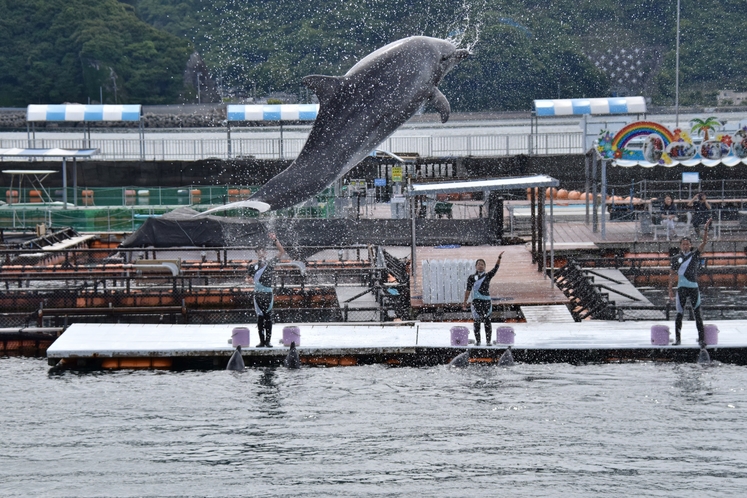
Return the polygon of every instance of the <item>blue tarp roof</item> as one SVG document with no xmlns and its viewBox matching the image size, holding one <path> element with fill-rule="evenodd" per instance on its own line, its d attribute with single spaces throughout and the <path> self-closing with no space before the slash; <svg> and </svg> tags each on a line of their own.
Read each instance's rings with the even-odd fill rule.
<svg viewBox="0 0 747 498">
<path fill-rule="evenodd" d="M 95 105 L 73 104 L 44 104 L 38 105 L 32 104 L 27 107 L 27 122 L 46 122 L 57 121 L 80 122 L 123 121 L 140 121 L 142 105 Z"/>
<path fill-rule="evenodd" d="M 573 99 L 534 100 L 534 105 L 537 116 L 559 116 L 582 115 L 637 114 L 643 114 L 647 112 L 646 107 L 645 97 L 635 96 L 633 97 L 605 98 Z"/>
<path fill-rule="evenodd" d="M 316 119 L 319 111 L 319 104 L 269 105 L 228 105 L 227 112 L 227 121 L 312 121 Z"/>
</svg>

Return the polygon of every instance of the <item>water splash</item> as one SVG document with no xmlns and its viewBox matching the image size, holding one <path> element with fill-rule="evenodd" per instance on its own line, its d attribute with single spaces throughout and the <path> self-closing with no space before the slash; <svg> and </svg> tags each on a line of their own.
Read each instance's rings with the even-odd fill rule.
<svg viewBox="0 0 747 498">
<path fill-rule="evenodd" d="M 486 4 L 484 0 L 473 0 L 471 1 L 463 1 L 461 6 L 457 13 L 457 18 L 448 26 L 446 40 L 458 47 L 467 49 L 471 54 L 478 42 L 483 23 L 483 16 L 487 9 Z"/>
</svg>

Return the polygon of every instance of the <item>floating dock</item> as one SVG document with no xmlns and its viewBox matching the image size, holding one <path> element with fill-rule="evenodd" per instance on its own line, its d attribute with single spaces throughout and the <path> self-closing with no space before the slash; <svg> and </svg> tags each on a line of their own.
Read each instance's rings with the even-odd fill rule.
<svg viewBox="0 0 747 498">
<path fill-rule="evenodd" d="M 272 348 L 256 348 L 257 328 L 251 325 L 250 346 L 241 349 L 246 366 L 273 366 L 282 364 L 288 350 L 281 342 L 284 327 L 297 327 L 300 335 L 298 349 L 302 364 L 312 366 L 348 366 L 370 364 L 385 364 L 395 366 L 430 366 L 448 363 L 465 350 L 470 350 L 471 363 L 495 364 L 510 345 L 515 361 L 527 363 L 550 363 L 565 362 L 575 364 L 650 361 L 694 363 L 698 357 L 697 332 L 692 321 L 685 322 L 682 333 L 683 345 L 652 345 L 652 326 L 668 325 L 673 332 L 673 325 L 660 321 L 617 322 L 611 321 L 586 321 L 570 323 L 510 323 L 515 335 L 514 344 L 452 346 L 451 327 L 467 327 L 472 338 L 472 324 L 463 322 L 388 322 L 384 324 L 356 323 L 312 323 L 276 324 Z M 200 325 L 85 324 L 73 324 L 47 350 L 48 363 L 58 369 L 94 370 L 123 369 L 224 369 L 235 348 L 231 344 L 232 330 L 241 324 Z M 711 359 L 724 363 L 747 365 L 747 320 L 724 320 L 707 322 L 718 329 L 717 343 L 707 346 Z M 494 324 L 494 336 L 498 328 L 509 324 Z"/>
</svg>

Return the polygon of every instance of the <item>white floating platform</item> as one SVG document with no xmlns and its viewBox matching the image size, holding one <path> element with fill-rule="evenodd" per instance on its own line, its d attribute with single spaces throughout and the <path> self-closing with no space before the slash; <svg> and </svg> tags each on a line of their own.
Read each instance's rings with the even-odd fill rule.
<svg viewBox="0 0 747 498">
<path fill-rule="evenodd" d="M 242 349 L 248 364 L 264 364 L 281 362 L 287 351 L 280 343 L 284 326 L 293 325 L 300 329 L 300 352 L 302 356 L 357 356 L 365 363 L 408 363 L 406 356 L 430 355 L 435 358 L 425 363 L 444 363 L 464 347 L 451 347 L 450 328 L 456 325 L 467 326 L 472 338 L 471 323 L 459 322 L 388 322 L 384 325 L 364 323 L 315 323 L 275 324 L 274 329 L 273 348 L 255 348 L 258 339 L 255 325 L 251 325 L 250 347 Z M 587 321 L 570 323 L 494 323 L 494 337 L 499 326 L 512 326 L 516 335 L 513 351 L 517 361 L 538 362 L 567 361 L 591 362 L 624 356 L 626 360 L 644 359 L 649 356 L 668 361 L 690 358 L 697 349 L 697 333 L 694 322 L 686 321 L 682 331 L 683 344 L 679 346 L 655 346 L 651 344 L 651 326 L 665 324 L 669 326 L 673 336 L 674 324 L 661 321 L 631 322 L 601 321 Z M 235 348 L 229 343 L 233 328 L 242 324 L 202 325 L 82 324 L 73 324 L 46 351 L 51 364 L 61 359 L 148 358 L 214 358 L 216 367 L 227 360 Z M 741 364 L 747 361 L 747 321 L 737 320 L 708 321 L 719 328 L 718 344 L 709 346 L 712 358 Z M 474 357 L 495 358 L 505 349 L 506 344 L 487 347 L 473 347 Z M 720 359 L 718 352 L 727 350 L 729 354 Z"/>
</svg>

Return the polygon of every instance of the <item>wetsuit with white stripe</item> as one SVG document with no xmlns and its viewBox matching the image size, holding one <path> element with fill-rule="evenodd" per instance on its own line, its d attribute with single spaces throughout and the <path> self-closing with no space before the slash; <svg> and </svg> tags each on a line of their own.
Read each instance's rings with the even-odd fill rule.
<svg viewBox="0 0 747 498">
<path fill-rule="evenodd" d="M 681 253 L 673 257 L 671 261 L 671 269 L 677 273 L 678 277 L 678 284 L 676 298 L 675 342 L 679 343 L 684 311 L 684 307 L 688 299 L 690 300 L 698 332 L 699 341 L 704 341 L 704 327 L 701 315 L 701 300 L 697 281 L 700 262 L 700 251 L 696 249 L 686 253 Z"/>
<path fill-rule="evenodd" d="M 492 308 L 492 302 L 490 294 L 490 284 L 491 280 L 495 275 L 499 267 L 499 263 L 497 261 L 495 267 L 488 272 L 476 273 L 469 276 L 467 282 L 467 290 L 471 296 L 471 311 L 474 322 L 474 331 L 476 344 L 480 346 L 480 323 L 484 323 L 485 334 L 486 338 L 486 344 L 490 345 L 492 337 L 492 324 L 491 320 Z"/>
</svg>

